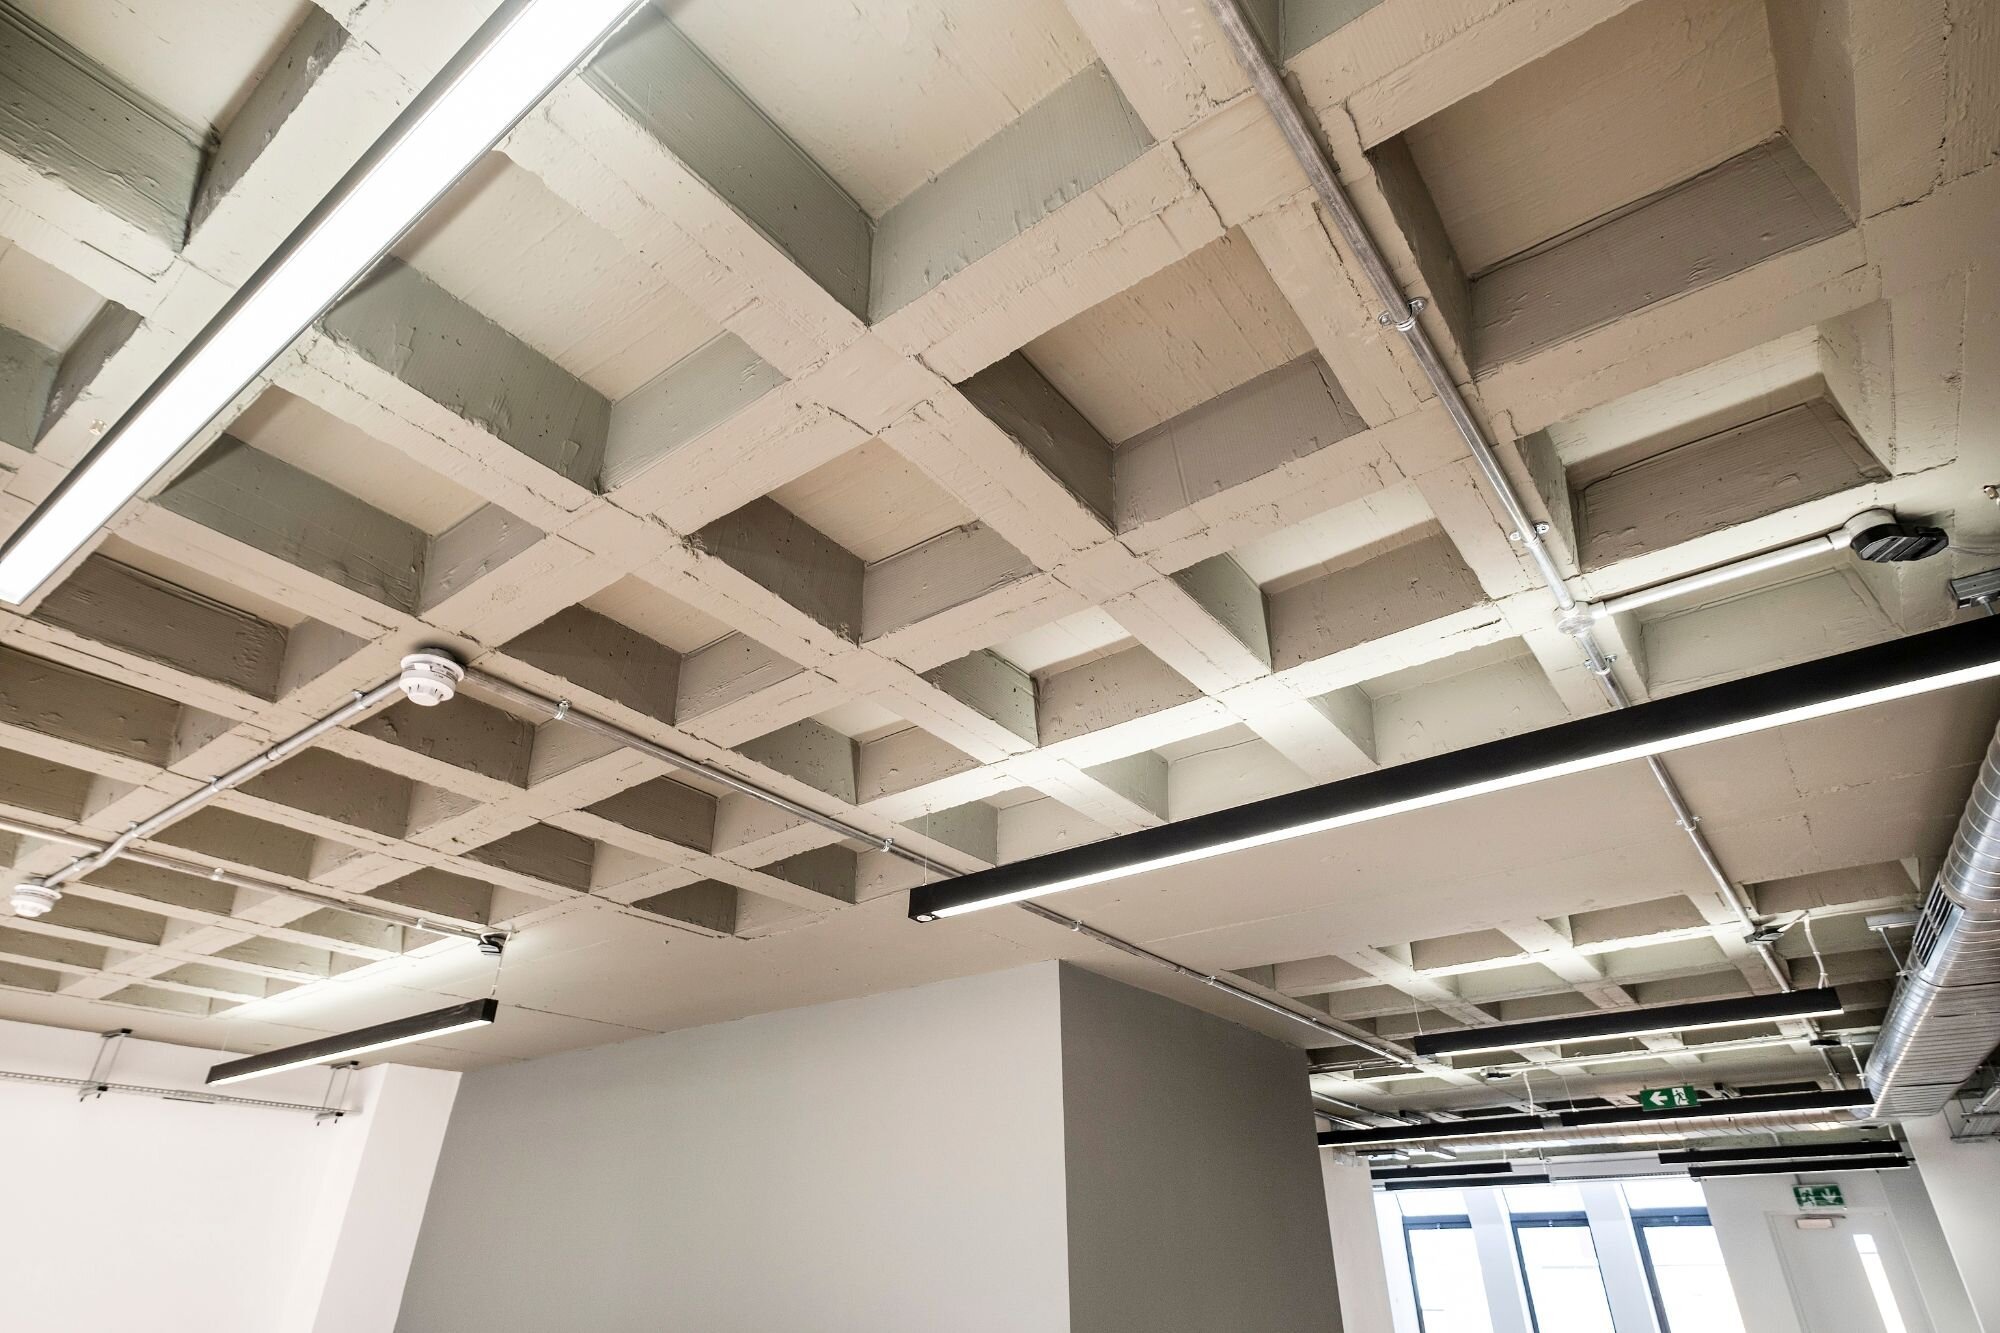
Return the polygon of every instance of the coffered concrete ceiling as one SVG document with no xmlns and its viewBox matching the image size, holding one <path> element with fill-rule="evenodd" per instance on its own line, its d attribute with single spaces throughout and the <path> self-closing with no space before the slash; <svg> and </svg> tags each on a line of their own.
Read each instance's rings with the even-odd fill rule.
<svg viewBox="0 0 2000 1333">
<path fill-rule="evenodd" d="M 749 7 L 693 0 L 650 8 L 529 118 L 33 604 L 0 616 L 0 814 L 106 838 L 436 645 L 967 871 L 1559 722 L 1603 706 L 1462 444 L 1378 313 L 1201 5 L 1180 0 L 864 0 Z M 1996 563 L 2000 472 L 2000 19 L 1984 6 L 1837 0 L 1288 0 L 1259 9 L 1355 197 L 1583 597 L 1616 594 L 1821 533 L 1876 504 L 1952 532 L 1952 555 L 1894 568 L 1829 557 L 1613 623 L 1619 682 L 1644 700 L 1945 624 L 1947 578 Z M 553 721 L 462 698 L 431 712 L 400 704 L 322 742 L 158 839 L 183 858 L 511 932 L 497 1026 L 406 1051 L 412 1061 L 470 1066 L 1061 955 L 1179 994 L 1181 984 L 1016 911 L 919 927 L 902 915 L 914 867 Z M 492 9 L 492 1 L 0 3 L 0 67 L 21 113 L 0 123 L 0 526 L 17 525 Z M 1073 894 L 1064 909 L 1177 957 L 1389 1035 L 1774 987 L 1642 772 L 1616 770 Z M 122 863 L 84 879 L 47 918 L 0 921 L 0 1015 L 252 1050 L 489 991 L 493 961 L 422 931 Z M 1896 966 L 1867 917 L 1910 907 L 1957 814 L 2000 695 L 1971 688 L 1678 756 L 1673 763 L 1733 879 L 1789 930 L 1780 948 L 1799 984 L 1840 983 L 1855 1007 L 1836 1028 L 1862 1043 Z M 1751 1085 L 1828 1077 L 1797 1026 L 1520 1057 L 1533 1094 L 1617 1097 L 1658 1078 Z M 1351 1049 L 1318 1052 L 1322 1090 L 1358 1102 L 1445 1107 L 1521 1097 L 1520 1085 L 1362 1067 Z M 14 880 L 62 863 L 49 845 L 0 835 Z M 1273 1016 L 1224 1011 L 1304 1045 L 1311 1035 Z"/>
</svg>

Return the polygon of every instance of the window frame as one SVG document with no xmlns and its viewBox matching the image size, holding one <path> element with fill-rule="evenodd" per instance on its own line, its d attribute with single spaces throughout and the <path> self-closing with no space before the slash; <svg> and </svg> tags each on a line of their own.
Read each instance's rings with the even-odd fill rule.
<svg viewBox="0 0 2000 1333">
<path fill-rule="evenodd" d="M 1602 1256 L 1597 1252 L 1596 1240 L 1587 1211 L 1508 1213 L 1509 1232 L 1516 1267 L 1532 1333 L 1541 1333 L 1537 1299 L 1530 1270 L 1520 1238 L 1523 1229 L 1550 1230 L 1561 1228 L 1581 1228 L 1589 1239 L 1607 1316 L 1611 1317 L 1611 1296 L 1604 1277 Z"/>
<path fill-rule="evenodd" d="M 1414 1250 L 1410 1239 L 1412 1231 L 1462 1230 L 1471 1233 L 1474 1227 L 1468 1215 L 1439 1215 L 1424 1217 L 1405 1217 L 1401 1219 L 1406 1268 L 1409 1275 L 1413 1305 L 1419 1333 L 1429 1333 L 1425 1319 L 1423 1295 Z"/>
<path fill-rule="evenodd" d="M 1714 1231 L 1714 1224 L 1707 1209 L 1669 1208 L 1670 1209 L 1632 1210 L 1630 1216 L 1644 1275 L 1660 1333 L 1674 1333 L 1664 1302 L 1647 1232 L 1653 1226 L 1676 1227 L 1702 1226 Z"/>
</svg>

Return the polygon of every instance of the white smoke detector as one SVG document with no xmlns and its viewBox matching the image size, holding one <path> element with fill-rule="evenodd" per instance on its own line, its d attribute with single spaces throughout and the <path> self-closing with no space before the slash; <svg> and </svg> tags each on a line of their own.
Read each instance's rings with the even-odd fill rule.
<svg viewBox="0 0 2000 1333">
<path fill-rule="evenodd" d="M 53 908 L 62 895 L 57 889 L 33 882 L 24 882 L 14 887 L 10 896 L 11 909 L 18 916 L 30 918 L 43 916 Z"/>
<path fill-rule="evenodd" d="M 435 706 L 453 698 L 464 673 L 458 663 L 441 653 L 424 651 L 401 658 L 398 684 L 409 701 L 421 706 Z"/>
</svg>

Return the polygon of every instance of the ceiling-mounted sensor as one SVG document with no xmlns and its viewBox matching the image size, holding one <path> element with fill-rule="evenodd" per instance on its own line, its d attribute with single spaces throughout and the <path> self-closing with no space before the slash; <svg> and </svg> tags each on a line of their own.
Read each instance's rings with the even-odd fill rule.
<svg viewBox="0 0 2000 1333">
<path fill-rule="evenodd" d="M 1904 522 L 1887 510 L 1870 510 L 1853 518 L 1844 527 L 1850 548 L 1858 558 L 1874 563 L 1901 563 L 1925 559 L 1946 549 L 1949 543 L 1948 534 L 1940 528 Z"/>
<path fill-rule="evenodd" d="M 424 651 L 402 657 L 397 683 L 410 702 L 423 706 L 434 706 L 452 699 L 464 674 L 462 668 L 448 656 L 438 652 Z"/>
<path fill-rule="evenodd" d="M 27 918 L 40 917 L 51 911 L 62 896 L 59 890 L 30 881 L 16 885 L 10 893 L 10 905 L 15 915 Z"/>
</svg>

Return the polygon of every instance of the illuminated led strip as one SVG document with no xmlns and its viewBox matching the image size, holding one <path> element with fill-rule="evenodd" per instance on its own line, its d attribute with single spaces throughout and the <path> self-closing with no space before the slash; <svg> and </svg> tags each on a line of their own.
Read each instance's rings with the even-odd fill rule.
<svg viewBox="0 0 2000 1333">
<path fill-rule="evenodd" d="M 299 227 L 0 549 L 0 601 L 18 605 L 27 599 L 184 448 L 477 161 L 638 6 L 634 0 L 514 0 L 488 21 Z"/>
<path fill-rule="evenodd" d="M 361 1055 L 487 1025 L 497 1018 L 497 1000 L 488 998 L 395 1020 L 348 1033 L 236 1060 L 212 1067 L 204 1082 L 209 1086 L 218 1086 Z"/>
<path fill-rule="evenodd" d="M 1418 1035 L 1411 1046 L 1419 1057 L 1453 1056 L 1570 1043 L 1664 1035 L 1777 1020 L 1828 1017 L 1843 1013 L 1843 1006 L 1835 990 L 1824 988 L 1572 1016 L 1564 1018 L 1465 1029 Z"/>
<path fill-rule="evenodd" d="M 2000 676 L 2000 619 L 1984 618 L 1364 774 L 1343 780 L 918 887 L 910 893 L 909 916 L 928 921 L 1137 875 L 1622 763 Z"/>
</svg>

